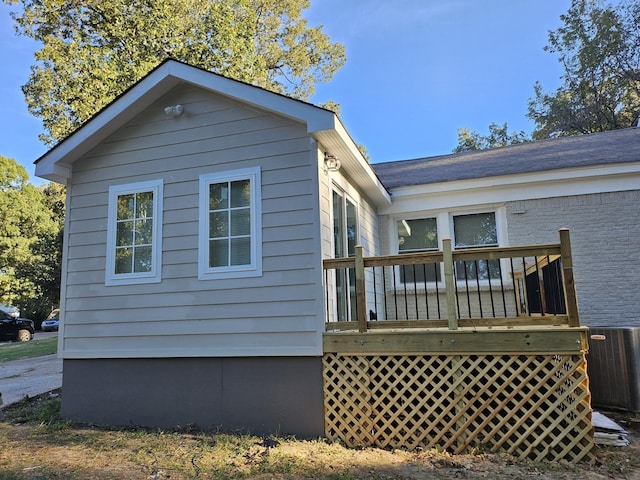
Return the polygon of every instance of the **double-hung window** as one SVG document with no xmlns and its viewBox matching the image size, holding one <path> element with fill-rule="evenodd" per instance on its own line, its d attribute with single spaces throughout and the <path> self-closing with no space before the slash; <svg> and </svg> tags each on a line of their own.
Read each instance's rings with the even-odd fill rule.
<svg viewBox="0 0 640 480">
<path fill-rule="evenodd" d="M 109 187 L 107 252 L 106 257 L 107 263 L 105 281 L 106 285 L 161 282 L 161 260 L 162 194 L 163 184 L 162 180 L 156 180 Z"/>
<path fill-rule="evenodd" d="M 472 248 L 498 247 L 498 239 L 495 212 L 473 214 L 453 216 L 454 240 L 455 238 L 454 248 L 458 250 Z M 456 262 L 455 270 L 457 280 L 485 280 L 498 279 L 500 275 L 500 265 L 499 260 L 479 260 L 475 261 Z"/>
<path fill-rule="evenodd" d="M 437 218 L 423 218 L 425 219 L 402 220 L 397 222 L 398 234 L 398 250 L 400 254 L 406 254 L 428 252 L 438 250 L 438 241 Z M 411 284 L 422 285 L 426 282 L 435 282 L 441 280 L 440 268 L 438 263 L 433 263 L 429 264 L 424 264 L 400 266 L 400 282 L 407 284 Z"/>
<path fill-rule="evenodd" d="M 260 168 L 250 168 L 219 173 L 200 175 L 200 215 L 199 252 L 199 278 L 204 280 L 209 279 L 261 276 L 261 245 Z"/>
</svg>

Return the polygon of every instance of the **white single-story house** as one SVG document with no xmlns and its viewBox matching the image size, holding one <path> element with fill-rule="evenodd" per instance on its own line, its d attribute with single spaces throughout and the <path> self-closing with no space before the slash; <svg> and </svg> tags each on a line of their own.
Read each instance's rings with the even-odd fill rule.
<svg viewBox="0 0 640 480">
<path fill-rule="evenodd" d="M 35 162 L 37 176 L 67 185 L 59 350 L 64 362 L 62 415 L 68 419 L 95 423 L 168 427 L 191 424 L 257 433 L 276 432 L 311 437 L 324 434 L 322 355 L 326 321 L 349 319 L 351 298 L 323 273 L 323 260 L 350 255 L 356 244 L 363 245 L 365 257 L 430 251 L 441 247 L 443 239 L 451 237 L 454 248 L 512 246 L 555 242 L 560 228 L 570 227 L 581 322 L 590 325 L 640 325 L 640 128 L 521 144 L 499 149 L 369 165 L 334 112 L 168 59 Z M 371 304 L 371 318 L 385 319 Z"/>
</svg>

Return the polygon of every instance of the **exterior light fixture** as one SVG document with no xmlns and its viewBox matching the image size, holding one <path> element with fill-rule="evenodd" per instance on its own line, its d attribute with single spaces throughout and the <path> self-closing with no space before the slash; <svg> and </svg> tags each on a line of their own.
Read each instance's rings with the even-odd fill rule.
<svg viewBox="0 0 640 480">
<path fill-rule="evenodd" d="M 173 106 L 169 106 L 165 108 L 164 109 L 165 114 L 169 117 L 175 118 L 183 114 L 184 110 L 183 106 L 178 104 L 178 105 Z"/>
<path fill-rule="evenodd" d="M 341 162 L 337 158 L 336 156 L 329 154 L 325 151 L 324 158 L 324 171 L 325 175 L 330 171 L 335 172 L 339 170 L 341 166 Z"/>
</svg>

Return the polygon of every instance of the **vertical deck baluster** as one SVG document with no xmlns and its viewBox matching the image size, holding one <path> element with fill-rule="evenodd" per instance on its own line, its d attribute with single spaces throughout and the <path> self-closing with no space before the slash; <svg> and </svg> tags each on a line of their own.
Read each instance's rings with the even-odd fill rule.
<svg viewBox="0 0 640 480">
<path fill-rule="evenodd" d="M 465 284 L 467 301 L 468 313 L 470 319 L 472 316 L 471 312 L 470 295 L 468 277 L 467 260 L 463 261 L 465 278 Z"/>
<path fill-rule="evenodd" d="M 329 323 L 330 319 L 329 310 L 329 299 L 329 271 L 330 270 L 326 269 L 324 270 L 325 276 L 325 296 L 326 308 L 325 306 L 326 312 L 326 323 Z"/>
<path fill-rule="evenodd" d="M 529 289 L 527 288 L 526 271 L 527 267 L 526 258 L 522 256 L 522 262 L 523 282 L 523 286 L 526 304 L 525 312 L 527 316 L 531 316 L 530 306 L 531 302 L 529 296 Z"/>
<path fill-rule="evenodd" d="M 394 295 L 393 296 L 394 300 L 395 314 L 394 320 L 398 320 L 398 311 L 397 290 L 395 270 L 395 267 L 392 267 L 393 288 Z"/>
<path fill-rule="evenodd" d="M 560 268 L 551 267 L 552 263 L 550 257 L 548 257 L 548 262 L 550 271 L 552 271 L 555 278 L 554 286 L 556 286 L 553 293 L 553 300 L 554 314 L 562 313 L 561 296 L 559 289 L 560 289 L 562 284 L 559 273 Z M 560 262 L 558 258 L 558 267 L 560 266 Z"/>
<path fill-rule="evenodd" d="M 384 308 L 385 316 L 384 314 L 384 319 L 388 319 L 389 315 L 388 308 L 387 296 L 386 277 L 386 271 L 384 266 L 383 265 L 382 270 L 383 291 L 382 293 Z M 393 267 L 391 267 L 392 273 L 393 275 Z"/>
<path fill-rule="evenodd" d="M 458 330 L 458 321 L 456 312 L 457 290 L 457 286 L 454 278 L 453 267 L 453 256 L 451 244 L 451 239 L 445 238 L 443 241 L 443 256 L 447 302 L 448 328 L 451 330 Z M 456 294 L 454 298 L 454 288 L 456 292 Z"/>
<path fill-rule="evenodd" d="M 543 286 L 542 282 L 544 277 L 543 277 L 541 269 L 539 267 L 538 256 L 535 257 L 535 263 L 536 273 L 538 277 L 538 294 L 540 305 L 541 316 L 545 316 L 545 300 L 543 297 Z"/>
<path fill-rule="evenodd" d="M 414 299 L 416 315 L 416 319 L 419 319 L 418 308 L 418 299 L 417 288 L 416 275 L 416 271 L 415 264 L 412 265 L 413 273 L 414 293 Z"/>
<path fill-rule="evenodd" d="M 487 272 L 488 276 L 489 288 L 490 297 L 492 314 L 492 318 L 496 318 L 494 301 L 492 288 L 491 279 L 490 267 L 489 260 L 487 260 Z"/>
<path fill-rule="evenodd" d="M 379 311 L 378 302 L 377 290 L 376 285 L 377 287 L 376 267 L 374 266 L 370 268 L 372 268 L 373 282 L 374 303 L 374 305 L 376 318 L 377 320 L 377 315 Z"/>
<path fill-rule="evenodd" d="M 438 270 L 441 266 L 437 263 L 433 263 L 434 269 L 435 288 L 436 292 L 436 298 L 438 315 L 438 319 L 441 319 L 441 311 L 439 295 L 439 287 L 438 274 Z"/>
<path fill-rule="evenodd" d="M 424 286 L 425 294 L 426 319 L 430 319 L 429 308 L 428 294 L 427 279 L 427 265 L 423 263 L 422 265 L 423 269 Z"/>
<path fill-rule="evenodd" d="M 480 318 L 484 318 L 483 313 L 483 309 L 481 296 L 481 292 L 479 278 L 480 277 L 479 272 L 479 265 L 478 260 L 474 260 L 474 263 L 476 275 L 476 285 L 478 296 L 478 302 L 479 306 Z M 488 264 L 487 267 L 488 269 Z M 470 317 L 471 319 L 471 314 Z"/>
<path fill-rule="evenodd" d="M 365 285 L 366 285 L 364 273 L 364 247 L 360 245 L 355 245 L 355 275 L 356 279 L 355 283 L 356 291 L 356 317 L 358 321 L 359 329 L 361 333 L 367 331 L 367 321 L 366 296 Z"/>
<path fill-rule="evenodd" d="M 503 277 L 502 266 L 502 261 L 498 259 L 498 267 L 500 280 L 501 294 L 502 301 L 504 310 L 504 317 L 507 317 L 507 312 L 506 301 L 504 284 Z"/>
</svg>

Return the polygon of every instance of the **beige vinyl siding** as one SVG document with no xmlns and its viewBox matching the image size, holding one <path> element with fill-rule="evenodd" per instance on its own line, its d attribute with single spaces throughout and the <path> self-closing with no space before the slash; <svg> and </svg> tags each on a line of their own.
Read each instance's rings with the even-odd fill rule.
<svg viewBox="0 0 640 480">
<path fill-rule="evenodd" d="M 187 86 L 177 87 L 73 165 L 69 201 L 63 356 L 67 358 L 266 355 L 317 355 L 322 352 L 320 340 L 322 291 L 319 254 L 315 239 L 319 233 L 317 171 L 312 159 L 316 148 L 307 135 L 305 125 Z M 263 273 L 261 277 L 198 281 L 198 175 L 257 166 L 261 167 L 262 209 Z M 108 192 L 109 186 L 162 178 L 164 185 L 162 280 L 159 284 L 110 286 L 104 285 Z M 185 113 L 177 118 L 166 118 L 163 107 L 182 103 Z"/>
</svg>

